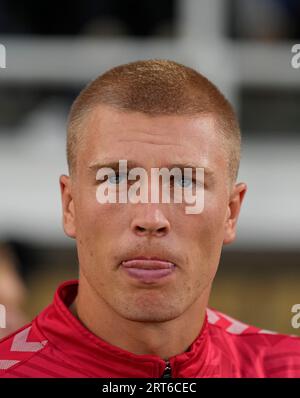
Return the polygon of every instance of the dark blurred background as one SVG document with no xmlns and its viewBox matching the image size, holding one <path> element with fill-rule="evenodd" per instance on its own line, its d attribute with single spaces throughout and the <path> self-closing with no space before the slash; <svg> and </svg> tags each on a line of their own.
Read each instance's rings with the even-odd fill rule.
<svg viewBox="0 0 300 398">
<path fill-rule="evenodd" d="M 6 69 L 0 69 L 0 242 L 0 303 L 8 305 L 8 328 L 0 330 L 2 335 L 15 329 L 49 303 L 59 282 L 77 276 L 77 261 L 75 243 L 63 235 L 58 177 L 67 171 L 65 156 L 65 125 L 69 107 L 81 88 L 90 80 L 112 66 L 139 59 L 156 58 L 169 58 L 196 68 L 216 83 L 233 103 L 239 115 L 243 136 L 243 147 L 239 181 L 246 181 L 249 189 L 241 212 L 236 242 L 225 248 L 211 297 L 211 305 L 241 320 L 266 329 L 300 335 L 300 331 L 291 328 L 291 306 L 300 302 L 300 94 L 300 71 L 291 67 L 292 45 L 300 41 L 300 2 L 295 0 L 166 0 L 162 2 L 130 0 L 88 0 L 84 2 L 58 1 L 25 1 L 0 0 L 0 41 L 6 48 Z"/>
</svg>

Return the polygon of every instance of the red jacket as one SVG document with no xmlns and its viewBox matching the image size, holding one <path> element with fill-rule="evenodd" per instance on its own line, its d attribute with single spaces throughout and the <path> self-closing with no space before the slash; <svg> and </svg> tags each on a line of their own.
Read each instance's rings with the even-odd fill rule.
<svg viewBox="0 0 300 398">
<path fill-rule="evenodd" d="M 154 355 L 136 355 L 112 345 L 97 337 L 84 327 L 72 314 L 68 308 L 77 294 L 77 281 L 69 281 L 60 286 L 55 295 L 54 302 L 39 314 L 32 322 L 0 342 L 0 377 L 12 378 L 21 377 L 68 377 L 72 378 L 111 377 L 149 378 L 166 376 L 187 378 L 216 377 L 300 377 L 300 338 L 270 332 L 246 325 L 215 310 L 207 309 L 205 320 L 199 335 L 186 352 L 170 358 L 169 363 Z"/>
</svg>

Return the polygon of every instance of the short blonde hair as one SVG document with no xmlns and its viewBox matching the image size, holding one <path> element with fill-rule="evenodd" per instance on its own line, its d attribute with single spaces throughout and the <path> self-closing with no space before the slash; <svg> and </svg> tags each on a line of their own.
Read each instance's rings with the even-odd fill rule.
<svg viewBox="0 0 300 398">
<path fill-rule="evenodd" d="M 231 181 L 236 181 L 240 159 L 241 136 L 238 121 L 232 106 L 216 86 L 200 73 L 191 68 L 169 60 L 143 60 L 122 65 L 112 68 L 89 83 L 80 93 L 73 103 L 69 115 L 67 127 L 67 158 L 70 175 L 75 171 L 77 149 L 81 137 L 83 118 L 98 105 L 108 105 L 120 110 L 131 112 L 141 112 L 154 117 L 160 115 L 185 115 L 196 116 L 200 114 L 213 115 L 218 129 L 227 145 L 227 149 L 229 168 L 229 174 Z"/>
</svg>

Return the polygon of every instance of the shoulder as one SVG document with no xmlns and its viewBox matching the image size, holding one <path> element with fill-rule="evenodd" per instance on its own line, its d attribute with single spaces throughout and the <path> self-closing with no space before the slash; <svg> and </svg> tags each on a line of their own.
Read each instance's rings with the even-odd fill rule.
<svg viewBox="0 0 300 398">
<path fill-rule="evenodd" d="M 255 367 L 263 377 L 300 377 L 300 338 L 296 336 L 287 335 L 255 327 L 247 324 L 214 309 L 208 309 L 207 312 L 209 327 L 212 342 L 214 342 L 231 356 L 245 369 L 247 363 L 252 364 L 252 371 Z"/>
<path fill-rule="evenodd" d="M 33 321 L 0 341 L 0 377 L 9 377 L 14 374 L 18 375 L 17 368 L 24 363 L 25 363 L 46 347 L 47 342 L 41 334 Z"/>
</svg>

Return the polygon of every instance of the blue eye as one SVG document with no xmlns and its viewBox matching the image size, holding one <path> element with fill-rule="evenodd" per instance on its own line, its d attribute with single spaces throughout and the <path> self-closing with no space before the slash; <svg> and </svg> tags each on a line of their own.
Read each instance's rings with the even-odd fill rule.
<svg viewBox="0 0 300 398">
<path fill-rule="evenodd" d="M 182 188 L 187 188 L 191 186 L 193 182 L 191 179 L 187 178 L 186 179 L 183 175 L 181 178 L 177 178 L 176 181 Z"/>
<path fill-rule="evenodd" d="M 110 176 L 109 175 L 108 179 L 107 179 L 110 184 L 114 185 L 118 185 L 122 182 L 123 182 L 126 177 L 126 175 L 121 174 L 118 174 Z"/>
</svg>

